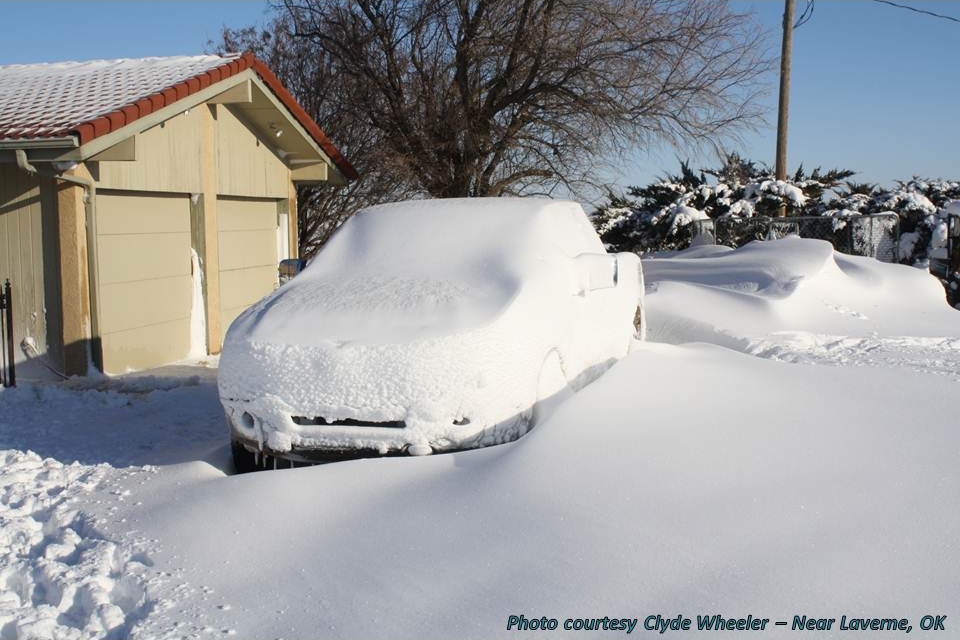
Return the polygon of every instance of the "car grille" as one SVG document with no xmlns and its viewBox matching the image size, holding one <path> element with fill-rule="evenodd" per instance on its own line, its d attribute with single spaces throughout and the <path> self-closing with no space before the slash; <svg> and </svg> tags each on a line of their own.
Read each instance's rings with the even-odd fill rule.
<svg viewBox="0 0 960 640">
<path fill-rule="evenodd" d="M 405 421 L 383 421 L 377 422 L 348 419 L 330 420 L 323 417 L 316 417 L 294 416 L 291 418 L 295 424 L 303 426 L 340 426 L 371 427 L 401 429 L 406 428 Z"/>
</svg>

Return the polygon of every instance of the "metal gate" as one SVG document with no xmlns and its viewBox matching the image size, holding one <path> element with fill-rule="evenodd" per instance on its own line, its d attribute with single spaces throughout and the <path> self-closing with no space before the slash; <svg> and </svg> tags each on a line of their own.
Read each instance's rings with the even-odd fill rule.
<svg viewBox="0 0 960 640">
<path fill-rule="evenodd" d="M 878 214 L 847 216 L 793 216 L 777 218 L 757 216 L 744 218 L 733 216 L 693 221 L 692 238 L 699 235 L 711 239 L 717 244 L 733 247 L 742 246 L 751 241 L 781 238 L 787 235 L 797 235 L 804 238 L 822 239 L 832 243 L 836 250 L 848 254 L 872 257 L 884 262 L 899 262 L 899 217 L 894 213 Z"/>
<path fill-rule="evenodd" d="M 15 387 L 15 358 L 13 328 L 13 317 L 11 283 L 7 278 L 0 296 L 0 341 L 2 345 L 2 358 L 0 372 L 0 381 L 3 387 Z"/>
</svg>

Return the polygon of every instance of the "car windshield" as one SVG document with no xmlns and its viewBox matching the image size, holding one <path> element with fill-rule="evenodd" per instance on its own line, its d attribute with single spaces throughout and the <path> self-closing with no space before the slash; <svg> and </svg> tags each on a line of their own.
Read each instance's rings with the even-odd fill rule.
<svg viewBox="0 0 960 640">
<path fill-rule="evenodd" d="M 587 251 L 604 251 L 578 204 L 537 199 L 488 198 L 408 202 L 371 208 L 349 219 L 302 273 L 280 289 L 253 314 L 249 335 L 256 341 L 306 344 L 327 341 L 399 342 L 454 333 L 490 323 L 524 290 L 538 290 L 544 273 L 565 275 L 569 258 Z"/>
</svg>

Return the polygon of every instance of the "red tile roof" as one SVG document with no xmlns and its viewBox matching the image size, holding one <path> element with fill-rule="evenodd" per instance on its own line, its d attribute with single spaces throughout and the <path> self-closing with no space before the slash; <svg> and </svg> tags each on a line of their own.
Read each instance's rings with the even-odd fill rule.
<svg viewBox="0 0 960 640">
<path fill-rule="evenodd" d="M 270 70 L 250 53 L 240 55 L 149 58 L 0 66 L 0 140 L 43 139 L 76 136 L 81 145 L 126 125 L 152 112 L 181 100 L 214 83 L 251 68 L 255 72 L 331 159 L 347 179 L 357 179 L 358 173 Z"/>
</svg>

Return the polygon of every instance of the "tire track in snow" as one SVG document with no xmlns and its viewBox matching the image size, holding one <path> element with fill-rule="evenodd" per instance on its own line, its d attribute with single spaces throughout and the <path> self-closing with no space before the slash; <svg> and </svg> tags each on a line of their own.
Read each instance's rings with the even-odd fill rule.
<svg viewBox="0 0 960 640">
<path fill-rule="evenodd" d="M 919 372 L 947 376 L 960 382 L 960 338 L 918 337 L 903 336 L 897 337 L 853 337 L 797 332 L 783 332 L 761 339 L 750 340 L 743 350 L 748 354 L 779 361 L 794 363 L 823 364 L 837 366 L 875 366 L 904 368 Z"/>
</svg>

